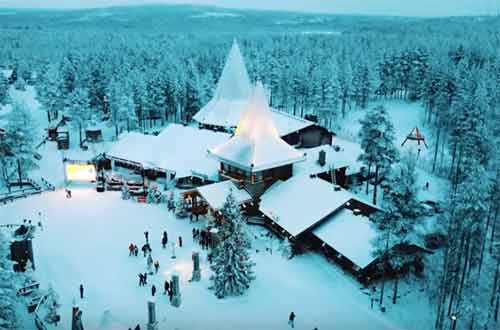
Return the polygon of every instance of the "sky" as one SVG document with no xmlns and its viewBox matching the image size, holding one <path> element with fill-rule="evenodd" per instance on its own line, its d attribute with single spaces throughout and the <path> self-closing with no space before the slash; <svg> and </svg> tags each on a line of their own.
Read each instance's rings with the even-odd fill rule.
<svg viewBox="0 0 500 330">
<path fill-rule="evenodd" d="M 461 16 L 495 14 L 500 12 L 500 0 L 419 0 L 415 1 L 409 0 L 0 0 L 0 8 L 59 8 L 63 9 L 88 8 L 122 5 L 133 5 L 153 3 L 179 4 L 195 4 L 212 5 L 230 8 L 240 8 L 273 9 L 306 12 L 319 12 L 344 14 L 349 13 L 372 15 L 422 16 Z"/>
</svg>

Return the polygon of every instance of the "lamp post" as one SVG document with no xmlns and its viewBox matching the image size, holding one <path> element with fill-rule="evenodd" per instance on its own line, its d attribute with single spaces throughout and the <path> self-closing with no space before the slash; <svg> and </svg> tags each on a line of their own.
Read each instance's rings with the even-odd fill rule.
<svg viewBox="0 0 500 330">
<path fill-rule="evenodd" d="M 450 317 L 452 321 L 451 330 L 455 330 L 456 328 L 457 320 L 458 318 L 456 314 L 452 314 Z"/>
</svg>

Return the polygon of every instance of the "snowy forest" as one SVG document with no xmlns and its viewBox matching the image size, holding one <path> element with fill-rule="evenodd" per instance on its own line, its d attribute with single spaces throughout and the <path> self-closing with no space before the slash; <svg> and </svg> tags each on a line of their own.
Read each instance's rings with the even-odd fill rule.
<svg viewBox="0 0 500 330">
<path fill-rule="evenodd" d="M 24 171 L 35 166 L 25 155 L 34 150 L 36 142 L 30 132 L 30 118 L 23 105 L 9 100 L 8 88 L 23 90 L 27 84 L 35 86 L 39 101 L 49 120 L 64 114 L 81 130 L 95 122 L 107 121 L 117 138 L 124 131 L 152 132 L 168 123 L 187 123 L 198 110 L 210 100 L 233 39 L 238 39 L 252 81 L 261 80 L 270 92 L 270 106 L 297 116 L 316 115 L 320 123 L 334 132 L 341 130 L 339 122 L 351 112 L 366 109 L 368 115 L 362 124 L 367 130 L 386 119 L 387 115 L 369 112 L 371 102 L 378 100 L 401 100 L 421 103 L 425 109 L 425 125 L 432 133 L 432 155 L 428 164 L 419 164 L 409 155 L 390 155 L 381 161 L 367 157 L 363 160 L 373 171 L 377 168 L 376 186 L 381 180 L 402 190 L 386 197 L 381 206 L 392 211 L 372 220 L 387 231 L 380 244 L 382 250 L 389 240 L 404 242 L 412 228 L 414 175 L 415 167 L 424 166 L 427 171 L 450 182 L 447 199 L 438 221 L 439 229 L 448 239 L 444 251 L 426 264 L 427 285 L 432 293 L 429 298 L 435 312 L 435 330 L 449 329 L 459 317 L 458 329 L 494 329 L 500 317 L 500 155 L 496 149 L 500 142 L 500 21 L 499 17 L 419 19 L 407 18 L 340 16 L 250 12 L 243 20 L 244 11 L 238 11 L 224 24 L 216 18 L 192 18 L 207 9 L 195 7 L 168 7 L 149 14 L 129 9 L 106 9 L 107 16 L 100 10 L 83 12 L 90 20 L 73 20 L 56 12 L 48 11 L 38 15 L 28 11 L 14 19 L 7 14 L 0 16 L 0 70 L 12 70 L 9 77 L 0 76 L 0 105 L 13 103 L 14 114 L 8 124 L 8 130 L 18 132 L 0 141 L 0 154 L 3 180 L 12 171 Z M 13 313 L 10 300 L 0 299 L 0 329 L 11 329 L 1 321 Z M 174 19 L 166 23 L 158 18 L 162 15 L 182 17 L 182 27 Z M 11 149 L 21 156 L 14 161 L 1 152 Z M 198 26 L 199 19 L 210 20 L 203 29 Z M 13 291 L 0 283 L 0 292 Z M 360 135 L 361 144 L 371 137 Z M 0 278 L 4 279 L 4 269 L 0 267 Z"/>
</svg>

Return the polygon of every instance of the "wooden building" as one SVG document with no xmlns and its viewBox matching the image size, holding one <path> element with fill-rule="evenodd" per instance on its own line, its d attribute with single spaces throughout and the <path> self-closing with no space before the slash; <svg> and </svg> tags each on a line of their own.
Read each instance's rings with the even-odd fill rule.
<svg viewBox="0 0 500 330">
<path fill-rule="evenodd" d="M 220 169 L 219 174 L 221 179 L 229 179 L 235 182 L 237 186 L 246 189 L 255 200 L 266 191 L 276 180 L 285 180 L 293 176 L 293 164 L 305 160 L 304 155 L 289 145 L 280 138 L 267 103 L 267 99 L 262 84 L 258 83 L 246 111 L 240 121 L 233 137 L 227 141 L 209 150 L 209 154 L 220 162 Z"/>
</svg>

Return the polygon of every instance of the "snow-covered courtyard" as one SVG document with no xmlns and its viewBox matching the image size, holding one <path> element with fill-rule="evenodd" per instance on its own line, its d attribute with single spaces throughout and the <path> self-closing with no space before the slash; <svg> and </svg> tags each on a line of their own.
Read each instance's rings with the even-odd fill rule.
<svg viewBox="0 0 500 330">
<path fill-rule="evenodd" d="M 387 320 L 377 309 L 371 310 L 369 298 L 360 290 L 360 285 L 321 256 L 308 253 L 289 260 L 281 256 L 278 250 L 278 239 L 270 240 L 259 227 L 249 227 L 253 234 L 253 259 L 256 263 L 256 279 L 244 297 L 217 299 L 209 288 L 210 269 L 205 254 L 192 238 L 192 228 L 202 224 L 191 224 L 185 219 L 178 219 L 163 206 L 141 204 L 122 200 L 119 193 L 97 194 L 93 188 L 73 188 L 72 199 L 66 199 L 64 189 L 17 201 L 2 207 L 1 223 L 20 223 L 24 217 L 38 222 L 38 212 L 42 213 L 43 231 L 38 230 L 34 242 L 36 270 L 35 277 L 45 286 L 52 285 L 61 298 L 62 329 L 67 329 L 71 321 L 71 306 L 75 303 L 82 309 L 85 329 L 126 329 L 137 324 L 145 325 L 147 318 L 147 301 L 151 299 L 151 284 L 157 286 L 157 314 L 161 329 L 287 329 L 288 314 L 293 311 L 297 316 L 295 324 L 298 329 L 398 329 L 403 328 Z M 148 278 L 148 287 L 138 287 L 138 273 L 146 271 L 146 261 L 141 252 L 137 258 L 128 256 L 128 245 L 132 243 L 143 246 L 145 230 L 149 231 L 153 259 L 160 262 L 160 272 Z M 180 273 L 182 301 L 180 308 L 172 307 L 163 291 L 164 280 L 170 279 L 173 272 Z M 189 282 L 192 272 L 192 251 L 202 251 L 202 282 Z M 170 246 L 166 249 L 161 248 L 161 235 L 164 230 L 168 232 Z M 84 284 L 84 300 L 79 299 L 78 286 Z M 171 241 L 176 241 L 175 254 L 177 258 L 172 259 Z M 182 249 L 176 242 L 179 235 L 184 239 Z M 272 247 L 273 254 L 265 250 Z"/>
</svg>

